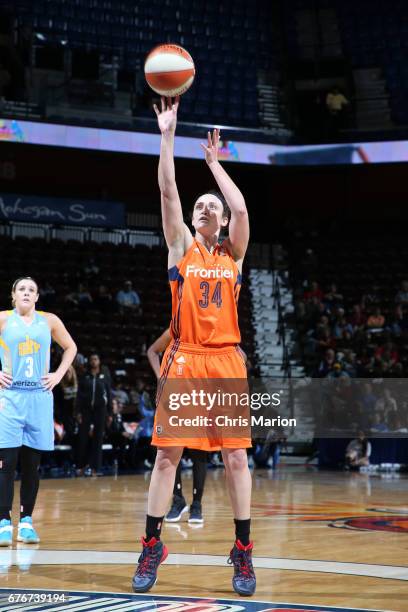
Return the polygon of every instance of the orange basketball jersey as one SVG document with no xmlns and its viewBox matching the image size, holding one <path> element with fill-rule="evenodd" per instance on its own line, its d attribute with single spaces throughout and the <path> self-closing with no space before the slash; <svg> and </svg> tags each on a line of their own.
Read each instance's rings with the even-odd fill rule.
<svg viewBox="0 0 408 612">
<path fill-rule="evenodd" d="M 239 344 L 240 340 L 240 333 L 238 323 L 237 305 L 241 284 L 241 275 L 238 268 L 224 242 L 220 245 L 216 245 L 212 254 L 194 238 L 192 245 L 178 264 L 169 269 L 169 278 L 172 294 L 172 319 L 170 329 L 173 340 L 205 347 L 216 347 Z"/>
</svg>

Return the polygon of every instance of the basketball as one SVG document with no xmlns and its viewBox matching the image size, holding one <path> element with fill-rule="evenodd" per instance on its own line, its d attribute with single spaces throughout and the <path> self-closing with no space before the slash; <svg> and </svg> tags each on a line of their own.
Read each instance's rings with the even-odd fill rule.
<svg viewBox="0 0 408 612">
<path fill-rule="evenodd" d="M 183 48 L 175 44 L 163 44 L 154 48 L 148 55 L 145 62 L 144 68 L 146 79 L 150 87 L 157 93 L 162 96 L 171 97 L 180 95 L 184 93 L 189 89 L 193 82 L 195 74 L 194 62 L 190 54 Z"/>
</svg>

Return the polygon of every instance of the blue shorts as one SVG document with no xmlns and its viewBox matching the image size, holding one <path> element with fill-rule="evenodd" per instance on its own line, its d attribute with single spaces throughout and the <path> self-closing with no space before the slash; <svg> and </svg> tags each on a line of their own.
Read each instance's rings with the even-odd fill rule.
<svg viewBox="0 0 408 612">
<path fill-rule="evenodd" d="M 39 450 L 48 451 L 54 449 L 53 393 L 46 391 L 25 391 L 2 389 L 0 393 L 0 448 L 14 448 L 24 445 Z"/>
</svg>

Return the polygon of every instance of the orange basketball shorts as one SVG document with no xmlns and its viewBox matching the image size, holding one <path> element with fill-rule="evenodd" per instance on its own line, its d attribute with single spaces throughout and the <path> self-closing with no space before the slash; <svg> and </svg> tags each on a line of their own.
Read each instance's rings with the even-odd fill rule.
<svg viewBox="0 0 408 612">
<path fill-rule="evenodd" d="M 168 420 L 162 409 L 163 404 L 168 405 L 168 398 L 172 391 L 185 392 L 189 393 L 194 387 L 196 391 L 201 387 L 210 388 L 212 383 L 217 386 L 217 391 L 223 388 L 223 378 L 229 385 L 228 390 L 232 389 L 248 390 L 246 366 L 240 348 L 236 345 L 219 348 L 209 348 L 180 342 L 176 339 L 167 348 L 162 359 L 160 375 L 157 391 L 156 404 L 157 408 L 153 430 L 152 445 L 159 447 L 177 446 L 208 451 L 215 451 L 224 448 L 246 448 L 251 447 L 250 427 L 215 428 L 215 434 L 213 429 L 201 425 L 181 429 L 181 434 L 166 435 L 167 428 L 162 426 L 163 421 Z M 234 407 L 235 417 L 241 411 L 240 407 Z M 206 413 L 209 419 L 214 416 L 214 411 Z"/>
</svg>

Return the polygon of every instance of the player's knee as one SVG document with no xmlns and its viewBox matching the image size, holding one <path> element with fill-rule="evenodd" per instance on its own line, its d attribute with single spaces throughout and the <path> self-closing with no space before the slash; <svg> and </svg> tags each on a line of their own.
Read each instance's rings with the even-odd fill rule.
<svg viewBox="0 0 408 612">
<path fill-rule="evenodd" d="M 181 456 L 181 450 L 179 453 L 178 449 L 172 448 L 166 449 L 159 449 L 157 453 L 155 466 L 157 470 L 162 471 L 167 471 L 171 470 L 176 469 Z"/>
<path fill-rule="evenodd" d="M 248 465 L 247 456 L 246 450 L 242 449 L 235 449 L 228 453 L 227 457 L 224 457 L 224 462 L 228 470 L 232 472 L 241 472 L 248 469 Z"/>
<path fill-rule="evenodd" d="M 16 468 L 17 458 L 17 449 L 0 449 L 0 474 L 14 474 Z"/>
</svg>

